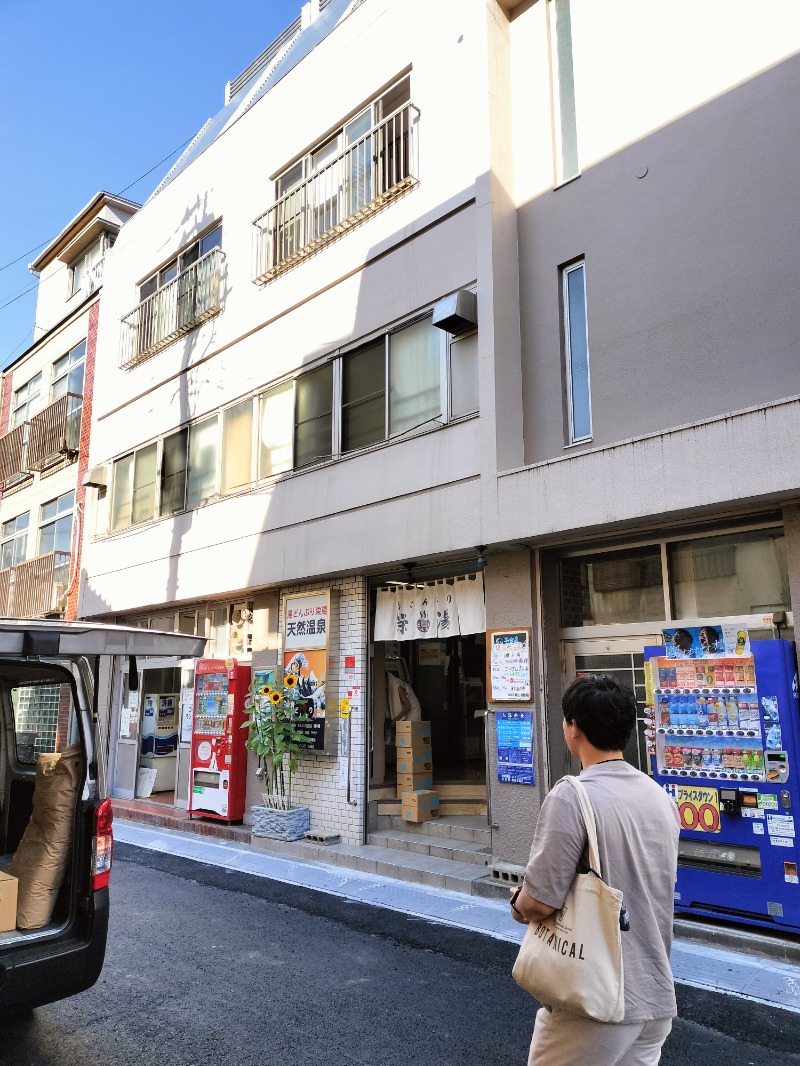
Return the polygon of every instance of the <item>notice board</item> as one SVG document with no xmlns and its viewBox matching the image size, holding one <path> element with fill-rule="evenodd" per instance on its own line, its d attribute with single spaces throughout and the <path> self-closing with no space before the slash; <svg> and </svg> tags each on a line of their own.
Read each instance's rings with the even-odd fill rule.
<svg viewBox="0 0 800 1066">
<path fill-rule="evenodd" d="M 489 692 L 489 700 L 493 702 L 529 702 L 531 698 L 531 630 L 528 626 L 524 628 L 487 630 L 487 673 Z"/>
</svg>

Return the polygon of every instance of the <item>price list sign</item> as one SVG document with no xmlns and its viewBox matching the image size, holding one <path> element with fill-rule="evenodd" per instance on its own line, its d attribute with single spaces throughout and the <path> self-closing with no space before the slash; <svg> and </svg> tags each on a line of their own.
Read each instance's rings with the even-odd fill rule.
<svg viewBox="0 0 800 1066">
<path fill-rule="evenodd" d="M 530 629 L 515 629 L 513 630 L 490 630 L 487 635 L 488 672 L 490 685 L 490 700 L 512 702 L 516 701 L 527 702 L 531 700 L 531 674 Z"/>
<path fill-rule="evenodd" d="M 532 711 L 499 711 L 496 715 L 496 722 L 498 782 L 534 785 Z"/>
</svg>

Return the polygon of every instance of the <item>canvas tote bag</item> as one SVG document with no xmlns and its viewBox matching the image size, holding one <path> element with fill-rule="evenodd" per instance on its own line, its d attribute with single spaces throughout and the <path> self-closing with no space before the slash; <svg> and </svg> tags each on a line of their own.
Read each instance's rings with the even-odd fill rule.
<svg viewBox="0 0 800 1066">
<path fill-rule="evenodd" d="M 620 923 L 622 893 L 608 886 L 601 877 L 595 817 L 585 786 L 575 777 L 567 776 L 578 795 L 588 837 L 589 866 L 593 872 L 576 874 L 561 910 L 544 920 L 532 921 L 528 927 L 512 972 L 516 982 L 544 1005 L 582 1015 L 601 1022 L 618 1023 L 624 1019 L 624 991 Z"/>
</svg>

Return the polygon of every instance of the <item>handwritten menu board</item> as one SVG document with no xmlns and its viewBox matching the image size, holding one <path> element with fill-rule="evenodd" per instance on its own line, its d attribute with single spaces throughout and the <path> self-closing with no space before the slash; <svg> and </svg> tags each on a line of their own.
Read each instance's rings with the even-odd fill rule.
<svg viewBox="0 0 800 1066">
<path fill-rule="evenodd" d="M 519 701 L 526 702 L 531 700 L 531 659 L 530 652 L 531 632 L 530 628 L 490 630 L 487 633 L 487 651 L 488 659 L 487 670 L 489 677 L 489 699 L 493 701 Z"/>
</svg>

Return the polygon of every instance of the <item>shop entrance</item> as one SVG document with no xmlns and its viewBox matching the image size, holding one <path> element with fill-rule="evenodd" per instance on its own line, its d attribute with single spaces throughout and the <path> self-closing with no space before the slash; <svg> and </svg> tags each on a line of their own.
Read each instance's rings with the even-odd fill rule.
<svg viewBox="0 0 800 1066">
<path fill-rule="evenodd" d="M 650 773 L 651 769 L 644 732 L 645 724 L 644 712 L 645 706 L 644 647 L 660 643 L 660 634 L 644 634 L 634 637 L 564 641 L 564 660 L 567 684 L 575 677 L 590 673 L 607 673 L 613 676 L 624 686 L 634 692 L 637 708 L 636 726 L 623 753 L 626 761 L 644 773 Z"/>
<path fill-rule="evenodd" d="M 182 664 L 175 660 L 150 661 L 139 664 L 138 689 L 131 690 L 127 670 L 122 676 L 118 718 L 118 730 L 112 789 L 115 797 L 161 803 L 170 806 L 186 806 L 188 781 L 186 767 L 189 743 L 181 744 L 181 690 L 191 683 L 193 665 L 192 661 Z"/>
<path fill-rule="evenodd" d="M 486 663 L 485 633 L 477 633 L 440 640 L 393 641 L 376 642 L 373 664 L 373 734 L 370 796 L 385 801 L 396 800 L 396 720 L 419 719 L 431 722 L 431 735 L 433 788 L 439 792 L 443 813 L 485 813 L 486 763 L 485 739 Z"/>
</svg>

